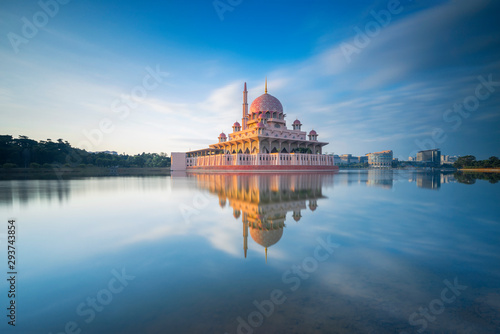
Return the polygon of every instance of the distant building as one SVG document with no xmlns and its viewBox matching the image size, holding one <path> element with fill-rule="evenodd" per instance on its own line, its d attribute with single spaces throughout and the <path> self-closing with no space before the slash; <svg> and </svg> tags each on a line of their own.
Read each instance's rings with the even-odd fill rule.
<svg viewBox="0 0 500 334">
<path fill-rule="evenodd" d="M 114 155 L 118 155 L 119 154 L 115 151 L 111 151 L 105 150 L 107 151 L 103 151 L 89 152 L 90 153 L 95 154 L 102 153 Z"/>
<path fill-rule="evenodd" d="M 352 156 L 351 154 L 344 154 L 339 156 L 340 160 L 339 162 L 343 164 L 349 164 L 350 162 L 350 158 L 351 160 Z"/>
<path fill-rule="evenodd" d="M 358 158 L 358 162 L 361 163 L 368 163 L 368 157 L 366 156 L 359 156 Z"/>
<path fill-rule="evenodd" d="M 391 150 L 387 150 L 379 152 L 371 153 L 366 154 L 366 155 L 368 159 L 368 163 L 370 167 L 390 167 L 392 166 L 393 156 L 393 151 Z"/>
<path fill-rule="evenodd" d="M 438 167 L 441 163 L 441 154 L 440 149 L 433 149 L 429 150 L 419 151 L 417 154 L 417 162 L 419 162 L 429 167 Z"/>
<path fill-rule="evenodd" d="M 340 156 L 335 155 L 335 161 L 341 164 L 347 165 L 350 164 L 354 164 L 363 163 L 367 162 L 367 158 L 366 156 L 362 156 L 358 157 L 359 156 L 354 156 L 351 154 L 344 154 L 342 155 L 338 155 Z"/>
<path fill-rule="evenodd" d="M 445 155 L 441 155 L 441 164 L 452 164 L 457 161 L 458 157 L 456 156 Z"/>
</svg>

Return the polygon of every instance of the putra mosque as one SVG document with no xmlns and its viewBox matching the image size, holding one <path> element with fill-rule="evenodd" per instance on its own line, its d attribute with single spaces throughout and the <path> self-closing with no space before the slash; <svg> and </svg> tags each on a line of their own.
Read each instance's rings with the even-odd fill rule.
<svg viewBox="0 0 500 334">
<path fill-rule="evenodd" d="M 247 257 L 249 238 L 262 247 L 267 261 L 268 249 L 278 243 L 283 236 L 287 214 L 291 212 L 292 219 L 296 222 L 300 221 L 305 210 L 315 211 L 318 207 L 318 200 L 326 197 L 322 193 L 322 185 L 333 185 L 333 174 L 317 173 L 262 174 L 208 173 L 195 173 L 191 175 L 195 180 L 198 188 L 207 190 L 212 194 L 218 196 L 220 208 L 231 207 L 235 219 L 241 219 L 243 230 L 243 241 L 242 239 L 244 257 Z"/>
<path fill-rule="evenodd" d="M 241 124 L 237 121 L 233 124 L 231 134 L 220 133 L 217 143 L 211 144 L 208 148 L 186 152 L 171 152 L 172 163 L 171 167 L 172 171 L 208 171 L 212 170 L 237 171 L 332 171 L 339 169 L 335 165 L 333 155 L 324 155 L 321 150 L 329 143 L 319 141 L 317 132 L 313 129 L 308 133 L 302 130 L 302 122 L 298 119 L 294 120 L 291 129 L 287 128 L 284 111 L 281 102 L 267 91 L 267 77 L 266 79 L 264 93 L 255 99 L 248 110 L 248 94 L 246 82 L 244 86 L 242 115 Z"/>
</svg>

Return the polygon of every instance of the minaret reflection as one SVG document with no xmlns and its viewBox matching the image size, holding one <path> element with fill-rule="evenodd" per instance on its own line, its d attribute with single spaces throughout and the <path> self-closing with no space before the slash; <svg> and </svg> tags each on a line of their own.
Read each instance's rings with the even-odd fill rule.
<svg viewBox="0 0 500 334">
<path fill-rule="evenodd" d="M 308 208 L 314 212 L 318 206 L 318 199 L 325 198 L 322 193 L 322 185 L 333 185 L 333 174 L 192 174 L 197 181 L 198 187 L 205 189 L 219 197 L 219 205 L 224 208 L 228 202 L 233 211 L 234 218 L 241 219 L 243 227 L 243 248 L 245 259 L 247 256 L 249 235 L 258 244 L 264 248 L 265 257 L 267 262 L 268 249 L 279 242 L 283 235 L 287 213 L 291 212 L 292 218 L 298 223 L 302 217 L 302 211 Z"/>
</svg>

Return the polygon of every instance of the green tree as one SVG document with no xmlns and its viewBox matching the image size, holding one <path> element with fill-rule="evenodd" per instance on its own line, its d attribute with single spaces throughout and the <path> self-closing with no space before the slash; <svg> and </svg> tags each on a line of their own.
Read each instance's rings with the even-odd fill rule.
<svg viewBox="0 0 500 334">
<path fill-rule="evenodd" d="M 462 168 L 474 166 L 476 160 L 475 156 L 469 155 L 463 157 L 459 157 L 455 163 L 452 165 L 456 168 Z"/>
</svg>

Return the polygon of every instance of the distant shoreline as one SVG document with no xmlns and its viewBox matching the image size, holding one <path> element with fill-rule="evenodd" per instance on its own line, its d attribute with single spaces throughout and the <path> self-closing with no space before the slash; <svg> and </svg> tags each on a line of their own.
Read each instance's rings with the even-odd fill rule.
<svg viewBox="0 0 500 334">
<path fill-rule="evenodd" d="M 60 168 L 0 168 L 0 180 L 43 179 L 66 179 L 84 177 L 96 177 L 119 176 L 170 176 L 170 167 L 130 167 L 124 168 L 94 167 L 62 167 Z"/>
<path fill-rule="evenodd" d="M 170 167 L 121 167 L 117 168 L 101 167 L 72 167 L 50 168 L 0 168 L 0 180 L 19 180 L 28 179 L 32 180 L 57 179 L 67 179 L 85 177 L 98 177 L 121 176 L 170 176 L 171 172 Z M 500 168 L 469 168 L 465 169 L 458 169 L 457 172 L 472 173 L 500 173 Z M 374 168 L 366 168 L 361 167 L 355 168 L 344 168 L 340 167 L 340 170 L 353 170 L 357 169 L 378 170 Z M 406 168 L 383 168 L 379 170 L 404 170 Z"/>
</svg>

